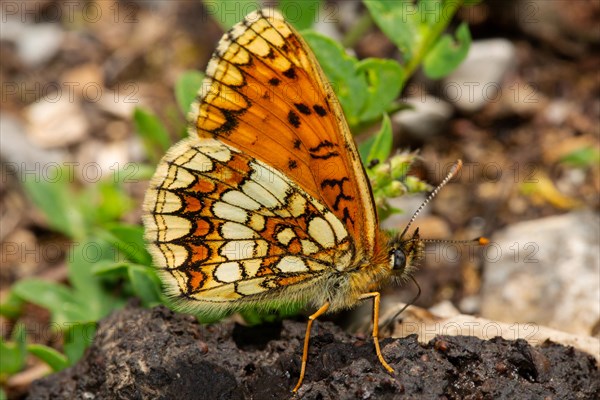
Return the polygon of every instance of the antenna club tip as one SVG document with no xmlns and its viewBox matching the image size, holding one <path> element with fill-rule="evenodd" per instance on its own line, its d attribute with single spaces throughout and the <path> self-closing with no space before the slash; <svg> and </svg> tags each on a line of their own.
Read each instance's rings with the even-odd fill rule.
<svg viewBox="0 0 600 400">
<path fill-rule="evenodd" d="M 458 172 L 462 169 L 463 163 L 461 159 L 458 159 L 452 167 L 449 175 L 452 176 L 456 176 Z"/>
<path fill-rule="evenodd" d="M 474 240 L 477 241 L 479 245 L 484 246 L 489 244 L 490 242 L 490 240 L 488 238 L 484 237 L 480 237 Z"/>
</svg>

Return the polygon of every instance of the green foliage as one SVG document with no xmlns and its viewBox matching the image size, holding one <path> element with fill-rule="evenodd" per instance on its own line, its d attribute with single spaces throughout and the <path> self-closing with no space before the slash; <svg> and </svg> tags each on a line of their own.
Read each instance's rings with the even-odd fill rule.
<svg viewBox="0 0 600 400">
<path fill-rule="evenodd" d="M 596 167 L 600 165 L 600 150 L 596 147 L 588 146 L 584 146 L 573 151 L 562 157 L 560 161 L 565 164 L 570 166 L 583 168 L 592 167 Z"/>
<path fill-rule="evenodd" d="M 44 345 L 36 344 L 32 344 L 27 346 L 27 351 L 40 359 L 50 366 L 53 372 L 57 372 L 63 370 L 69 366 L 69 362 L 66 356 L 62 354 L 54 349 Z"/>
<path fill-rule="evenodd" d="M 393 138 L 391 122 L 388 115 L 384 114 L 380 131 L 359 145 L 359 151 L 363 164 L 368 165 L 381 162 L 383 160 L 387 160 L 391 153 L 393 142 Z"/>
<path fill-rule="evenodd" d="M 418 193 L 431 190 L 431 187 L 425 182 L 414 176 L 408 175 L 410 168 L 416 157 L 415 153 L 400 153 L 392 156 L 385 162 L 381 162 L 367 169 L 371 181 L 371 185 L 380 220 L 384 220 L 391 215 L 403 211 L 394 208 L 389 205 L 388 199 L 402 196 L 406 194 Z"/>
<path fill-rule="evenodd" d="M 24 302 L 20 297 L 16 296 L 13 292 L 9 292 L 7 297 L 5 298 L 3 303 L 0 303 L 0 315 L 8 319 L 14 320 L 18 318 L 21 312 L 22 307 Z"/>
<path fill-rule="evenodd" d="M 136 204 L 125 189 L 126 184 L 149 178 L 155 169 L 135 164 L 129 164 L 123 168 L 118 169 L 107 179 L 81 187 L 77 185 L 74 171 L 62 167 L 52 179 L 31 178 L 25 180 L 24 187 L 32 202 L 45 216 L 50 227 L 71 238 L 74 242 L 67 255 L 68 285 L 33 278 L 20 280 L 13 285 L 9 295 L 0 306 L 0 314 L 11 319 L 18 319 L 24 302 L 36 304 L 48 310 L 51 316 L 51 329 L 64 335 L 64 356 L 52 349 L 39 345 L 29 345 L 26 350 L 49 364 L 55 371 L 77 362 L 93 338 L 97 321 L 113 310 L 123 306 L 128 296 L 139 296 L 145 304 L 153 305 L 159 303 L 160 284 L 155 272 L 150 268 L 151 260 L 143 241 L 143 228 L 117 222 Z M 99 276 L 95 272 L 97 266 L 118 262 L 129 263 L 122 277 Z M 121 285 L 121 291 L 114 290 Z M 6 360 L 14 360 L 13 355 Z"/>
<path fill-rule="evenodd" d="M 464 59 L 467 56 L 471 41 L 471 36 L 467 24 L 463 23 L 457 28 L 456 35 L 456 43 L 450 35 L 443 35 L 425 57 L 423 65 L 424 71 L 427 76 L 433 79 L 438 79 L 447 75 L 455 69 Z"/>
<path fill-rule="evenodd" d="M 470 34 L 466 24 L 462 24 L 457 32 L 459 47 L 455 47 L 450 36 L 440 34 L 446 29 L 454 15 L 461 5 L 473 5 L 478 1 L 444 0 L 422 0 L 415 3 L 411 0 L 388 1 L 384 0 L 364 0 L 365 5 L 376 23 L 389 39 L 393 41 L 401 52 L 404 62 L 403 67 L 405 78 L 410 77 L 425 58 L 424 72 L 430 77 L 436 79 L 441 78 L 455 69 L 466 56 L 470 43 Z"/>
<path fill-rule="evenodd" d="M 416 177 L 407 175 L 416 155 L 409 153 L 401 153 L 390 156 L 392 151 L 393 139 L 390 118 L 385 113 L 380 131 L 359 145 L 359 152 L 370 179 L 372 189 L 380 220 L 384 220 L 391 215 L 402 211 L 389 206 L 388 199 L 401 196 L 408 193 L 418 193 L 432 189 L 429 185 Z"/>
<path fill-rule="evenodd" d="M 64 350 L 70 366 L 71 365 L 75 364 L 84 354 L 86 348 L 92 343 L 96 330 L 96 322 L 88 322 L 86 323 L 72 323 L 68 325 L 66 330 L 64 333 Z"/>
<path fill-rule="evenodd" d="M 79 204 L 78 199 L 73 200 L 74 194 L 74 189 L 69 183 L 74 180 L 73 172 L 64 168 L 58 168 L 56 176 L 44 179 L 38 176 L 32 177 L 28 176 L 24 181 L 24 188 L 35 206 L 43 212 L 47 219 L 48 225 L 53 229 L 71 238 L 78 239 L 85 237 L 88 225 L 86 223 L 87 199 Z"/>
<path fill-rule="evenodd" d="M 264 323 L 270 323 L 281 320 L 298 315 L 306 306 L 303 304 L 280 305 L 275 303 L 266 310 L 262 310 L 250 309 L 244 310 L 239 313 L 248 325 L 258 325 Z"/>
<path fill-rule="evenodd" d="M 151 157 L 153 161 L 158 161 L 160 157 L 171 145 L 171 141 L 167 129 L 158 117 L 150 112 L 140 107 L 136 107 L 134 114 L 134 122 L 136 131 L 143 141 L 147 154 Z"/>
<path fill-rule="evenodd" d="M 360 61 L 356 58 L 348 55 L 340 44 L 325 36 L 311 31 L 307 31 L 302 35 L 311 47 L 337 95 L 351 129 L 355 129 L 362 123 L 366 123 L 380 117 L 388 108 L 393 100 L 397 98 L 404 83 L 401 67 L 395 61 L 371 58 Z"/>
<path fill-rule="evenodd" d="M 206 4 L 208 13 L 219 23 L 224 30 L 228 30 L 234 25 L 242 20 L 246 15 L 260 7 L 260 1 L 252 0 L 216 0 Z M 319 11 L 323 4 L 323 0 L 279 0 L 278 7 L 284 16 L 295 28 L 300 30 L 310 28 L 317 19 Z"/>
<path fill-rule="evenodd" d="M 75 245 L 69 256 L 68 269 L 68 274 L 71 287 L 36 279 L 28 279 L 17 282 L 12 288 L 12 292 L 24 300 L 48 309 L 51 313 L 52 329 L 65 333 L 64 350 L 67 356 L 65 360 L 71 365 L 79 359 L 93 338 L 96 322 L 105 316 L 111 311 L 123 305 L 125 300 L 113 296 L 104 287 L 101 281 L 93 275 L 92 268 L 95 263 L 112 259 L 115 254 L 115 249 L 106 242 L 99 240 L 91 240 Z M 58 365 L 56 358 L 51 358 L 52 362 Z"/>
<path fill-rule="evenodd" d="M 212 16 L 213 19 L 219 23 L 224 30 L 228 30 L 243 19 L 246 15 L 260 7 L 260 2 L 255 0 L 219 0 L 215 1 L 211 1 L 207 6 L 208 14 Z"/>
<path fill-rule="evenodd" d="M 0 339 L 0 382 L 2 382 L 10 375 L 19 372 L 25 364 L 26 354 L 26 334 L 24 324 L 17 324 L 14 328 L 12 333 L 10 342 L 5 342 L 1 336 Z"/>
<path fill-rule="evenodd" d="M 282 12 L 283 15 L 296 29 L 301 30 L 311 28 L 319 16 L 319 11 L 322 7 L 323 1 L 319 0 L 279 0 L 279 8 Z"/>
<path fill-rule="evenodd" d="M 175 95 L 179 108 L 184 115 L 186 115 L 190 109 L 190 107 L 195 99 L 204 79 L 204 74 L 198 71 L 185 71 L 175 84 Z"/>
</svg>

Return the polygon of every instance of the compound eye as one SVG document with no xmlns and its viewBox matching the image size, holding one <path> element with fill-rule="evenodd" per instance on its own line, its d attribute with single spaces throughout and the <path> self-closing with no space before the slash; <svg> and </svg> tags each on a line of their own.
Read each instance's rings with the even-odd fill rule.
<svg viewBox="0 0 600 400">
<path fill-rule="evenodd" d="M 396 270 L 403 270 L 406 266 L 406 257 L 404 253 L 401 249 L 395 249 L 393 252 L 393 269 Z"/>
</svg>

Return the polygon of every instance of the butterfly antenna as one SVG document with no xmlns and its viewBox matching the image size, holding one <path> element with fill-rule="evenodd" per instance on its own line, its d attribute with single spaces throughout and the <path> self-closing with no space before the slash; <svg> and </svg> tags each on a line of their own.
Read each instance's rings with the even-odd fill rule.
<svg viewBox="0 0 600 400">
<path fill-rule="evenodd" d="M 423 243 L 436 244 L 468 244 L 475 243 L 482 246 L 489 244 L 489 239 L 485 237 L 478 237 L 478 238 L 467 240 L 449 240 L 427 239 L 420 239 Z"/>
<path fill-rule="evenodd" d="M 435 188 L 414 213 L 413 215 L 400 236 L 402 239 L 406 233 L 419 214 L 422 210 L 437 194 L 450 180 L 456 176 L 462 167 L 462 161 L 459 159 L 452 167 L 449 173 L 439 185 Z"/>
</svg>

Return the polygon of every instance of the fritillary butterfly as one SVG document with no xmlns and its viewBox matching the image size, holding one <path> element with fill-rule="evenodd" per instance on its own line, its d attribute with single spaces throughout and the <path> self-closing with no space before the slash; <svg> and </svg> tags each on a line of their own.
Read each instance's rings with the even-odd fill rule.
<svg viewBox="0 0 600 400">
<path fill-rule="evenodd" d="M 378 359 L 389 372 L 394 372 L 381 355 L 378 339 L 379 288 L 389 282 L 406 276 L 412 263 L 422 252 L 423 243 L 416 232 L 409 238 L 389 236 L 379 228 L 370 186 L 341 108 L 310 48 L 277 11 L 266 9 L 252 13 L 223 36 L 207 67 L 206 77 L 190 115 L 189 137 L 174 145 L 159 163 L 144 200 L 144 221 L 149 248 L 169 294 L 177 298 L 182 309 L 199 313 L 222 313 L 252 307 L 268 307 L 273 304 L 304 303 L 319 309 L 309 318 L 304 344 L 301 373 L 294 391 L 298 390 L 304 377 L 311 324 L 322 313 L 353 307 L 361 299 L 374 298 L 373 336 Z"/>
</svg>

